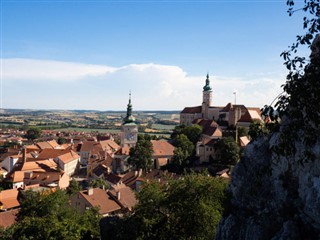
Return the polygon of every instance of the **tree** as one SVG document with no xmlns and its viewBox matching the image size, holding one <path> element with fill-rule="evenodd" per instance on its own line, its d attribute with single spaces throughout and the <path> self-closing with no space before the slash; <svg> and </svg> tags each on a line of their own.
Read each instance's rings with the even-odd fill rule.
<svg viewBox="0 0 320 240">
<path fill-rule="evenodd" d="M 175 145 L 175 140 L 179 135 L 183 134 L 194 144 L 196 144 L 199 140 L 200 136 L 202 132 L 202 127 L 198 125 L 185 126 L 183 125 L 181 126 L 176 126 L 171 135 L 171 137 L 173 140 L 173 141 Z"/>
<path fill-rule="evenodd" d="M 267 133 L 267 129 L 265 128 L 265 124 L 262 122 L 258 120 L 252 120 L 254 121 L 250 124 L 248 133 L 251 139 L 254 140 L 260 136 L 261 136 Z"/>
<path fill-rule="evenodd" d="M 91 209 L 82 214 L 78 211 L 69 205 L 69 199 L 65 192 L 58 190 L 54 192 L 44 192 L 40 193 L 29 190 L 22 195 L 21 202 L 21 209 L 17 217 L 17 223 L 15 224 L 7 230 L 5 230 L 11 234 L 11 239 L 69 239 L 73 240 L 80 239 L 99 239 L 99 220 L 100 218 L 97 209 Z"/>
<path fill-rule="evenodd" d="M 67 193 L 70 195 L 72 195 L 82 190 L 82 188 L 80 184 L 74 179 L 72 179 L 69 184 L 68 188 L 67 189 Z"/>
<path fill-rule="evenodd" d="M 94 179 L 90 181 L 89 186 L 94 188 L 98 188 L 96 187 L 101 188 L 108 189 L 110 186 L 105 180 L 101 178 L 96 178 L 98 179 Z"/>
<path fill-rule="evenodd" d="M 143 138 L 140 138 L 137 142 L 135 147 L 130 148 L 128 163 L 132 165 L 137 169 L 142 169 L 146 171 L 146 170 L 150 169 L 152 165 L 152 161 L 153 147 L 151 141 Z"/>
<path fill-rule="evenodd" d="M 32 140 L 32 141 L 40 137 L 41 135 L 41 129 L 40 129 L 36 127 L 32 127 L 28 129 L 25 136 L 28 140 Z"/>
<path fill-rule="evenodd" d="M 197 174 L 193 173 L 176 180 L 169 180 L 166 184 L 162 184 L 156 181 L 146 183 L 137 195 L 139 202 L 134 210 L 133 214 L 121 220 L 121 224 L 115 221 L 115 227 L 118 232 L 116 239 L 181 239 L 214 239 L 217 225 L 221 217 L 227 198 L 226 191 L 227 183 L 221 179 L 208 176 L 208 174 Z"/>
<path fill-rule="evenodd" d="M 234 165 L 239 161 L 240 157 L 240 148 L 233 138 L 231 137 L 226 137 L 228 138 L 223 138 L 218 140 L 214 145 L 215 151 L 216 151 L 216 155 L 215 160 L 220 163 L 225 164 L 230 164 Z"/>
<path fill-rule="evenodd" d="M 59 137 L 57 141 L 58 144 L 61 145 L 65 143 L 66 143 L 66 138 L 62 137 Z"/>
<path fill-rule="evenodd" d="M 189 140 L 187 136 L 183 134 L 179 134 L 176 138 L 175 141 L 174 145 L 175 145 L 174 155 L 172 161 L 175 164 L 183 167 L 189 164 L 189 159 L 192 155 L 195 147 L 193 143 Z"/>
</svg>

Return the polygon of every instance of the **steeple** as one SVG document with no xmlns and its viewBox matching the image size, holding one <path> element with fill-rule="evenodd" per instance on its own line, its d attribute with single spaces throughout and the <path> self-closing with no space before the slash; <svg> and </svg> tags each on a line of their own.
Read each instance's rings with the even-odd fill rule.
<svg viewBox="0 0 320 240">
<path fill-rule="evenodd" d="M 203 91 L 211 91 L 212 90 L 210 86 L 209 73 L 207 73 L 206 79 L 206 83 L 204 87 L 203 86 Z"/>
<path fill-rule="evenodd" d="M 127 106 L 127 114 L 125 118 L 124 119 L 124 124 L 129 123 L 131 123 L 135 121 L 135 119 L 132 115 L 132 111 L 131 96 L 131 92 L 130 90 L 129 97 L 129 102 Z"/>
</svg>

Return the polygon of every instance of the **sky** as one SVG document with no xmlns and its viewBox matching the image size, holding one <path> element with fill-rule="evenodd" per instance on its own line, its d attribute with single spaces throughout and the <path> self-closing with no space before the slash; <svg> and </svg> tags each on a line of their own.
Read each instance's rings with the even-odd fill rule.
<svg viewBox="0 0 320 240">
<path fill-rule="evenodd" d="M 294 42 L 297 34 L 303 33 L 302 24 L 302 14 L 296 14 L 289 18 L 285 0 L 203 0 L 191 1 L 185 0 L 140 0 L 134 1 L 82 0 L 50 1 L 1 0 L 1 108 L 30 109 L 46 109 L 125 110 L 131 90 L 133 110 L 181 110 L 186 106 L 197 106 L 202 104 L 202 92 L 207 73 L 210 75 L 210 83 L 213 90 L 213 106 L 224 106 L 230 102 L 255 107 L 261 107 L 272 102 L 282 90 L 281 85 L 285 83 L 287 72 L 280 54 Z"/>
</svg>

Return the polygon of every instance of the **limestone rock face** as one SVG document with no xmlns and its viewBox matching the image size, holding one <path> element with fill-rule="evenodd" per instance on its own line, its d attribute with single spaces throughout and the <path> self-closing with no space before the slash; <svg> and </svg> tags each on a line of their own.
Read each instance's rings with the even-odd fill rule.
<svg viewBox="0 0 320 240">
<path fill-rule="evenodd" d="M 279 131 L 267 136 L 263 136 L 248 145 L 243 158 L 234 169 L 230 189 L 232 196 L 230 209 L 226 209 L 226 212 L 219 225 L 216 237 L 217 240 L 231 239 L 246 240 L 277 240 L 320 239 L 320 114 L 320 108 L 314 104 L 319 104 L 320 92 L 320 75 L 319 71 L 320 61 L 320 51 L 317 57 L 313 54 L 311 64 L 305 68 L 305 74 L 297 83 L 299 87 L 299 91 L 293 93 L 288 106 L 288 112 L 282 119 Z M 280 153 L 274 150 L 279 146 L 286 147 L 286 143 L 295 149 L 289 154 Z"/>
</svg>

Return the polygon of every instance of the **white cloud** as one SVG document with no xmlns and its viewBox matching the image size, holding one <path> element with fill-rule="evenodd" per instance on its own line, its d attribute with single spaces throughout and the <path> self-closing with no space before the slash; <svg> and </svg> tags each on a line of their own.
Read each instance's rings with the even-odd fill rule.
<svg viewBox="0 0 320 240">
<path fill-rule="evenodd" d="M 205 83 L 206 73 L 201 76 L 190 76 L 181 68 L 177 66 L 161 65 L 153 63 L 141 64 L 132 64 L 116 68 L 116 67 L 46 60 L 24 59 L 3 59 L 3 107 L 8 108 L 63 109 L 87 109 L 110 110 L 125 110 L 128 98 L 129 90 L 132 90 L 133 106 L 135 110 L 180 110 L 184 107 L 202 105 L 202 88 Z M 214 105 L 222 106 L 234 101 L 234 89 L 237 89 L 237 103 L 260 107 L 271 102 L 280 91 L 280 85 L 284 82 L 282 74 L 268 74 L 264 75 L 259 73 L 253 78 L 248 79 L 244 77 L 233 78 L 224 76 L 210 76 L 211 84 L 213 91 L 213 101 Z"/>
<path fill-rule="evenodd" d="M 94 77 L 103 75 L 107 73 L 113 72 L 115 68 L 105 66 L 68 62 L 64 62 L 49 60 L 26 59 L 18 58 L 11 59 L 3 59 L 2 62 L 3 66 L 2 67 L 3 70 L 2 75 L 4 79 L 15 80 L 13 79 L 26 80 L 59 80 L 57 81 L 75 80 L 90 76 Z"/>
</svg>

